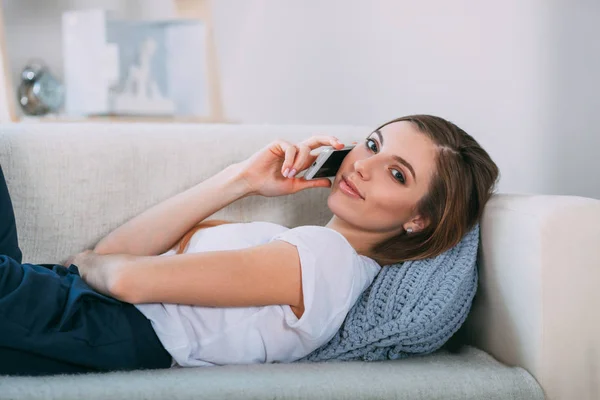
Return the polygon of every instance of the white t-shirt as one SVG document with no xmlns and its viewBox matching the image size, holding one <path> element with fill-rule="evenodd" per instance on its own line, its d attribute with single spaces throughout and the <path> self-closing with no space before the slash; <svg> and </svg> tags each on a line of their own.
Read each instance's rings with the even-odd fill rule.
<svg viewBox="0 0 600 400">
<path fill-rule="evenodd" d="M 160 341 L 173 358 L 173 366 L 210 366 L 214 365 L 289 362 L 302 358 L 329 341 L 335 334 L 359 296 L 371 283 L 381 268 L 372 258 L 357 254 L 342 234 L 329 228 L 318 226 L 303 226 L 292 229 L 269 222 L 249 222 L 228 224 L 202 229 L 195 233 L 191 240 L 186 253 L 240 249 L 267 243 L 273 240 L 282 240 L 292 244 L 298 249 L 302 274 L 302 286 L 305 311 L 299 320 L 288 305 L 274 305 L 255 307 L 207 307 L 159 303 L 135 305 L 150 321 Z M 172 255 L 176 251 L 170 250 L 162 255 Z"/>
</svg>

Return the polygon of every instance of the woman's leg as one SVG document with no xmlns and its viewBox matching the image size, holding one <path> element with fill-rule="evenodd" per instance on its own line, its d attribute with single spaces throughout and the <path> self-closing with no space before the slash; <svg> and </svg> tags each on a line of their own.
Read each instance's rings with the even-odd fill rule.
<svg viewBox="0 0 600 400">
<path fill-rule="evenodd" d="M 1 166 L 0 167 L 0 254 L 7 255 L 20 263 L 22 259 L 22 254 L 18 244 L 17 232 L 13 208 L 11 200 Z"/>
<path fill-rule="evenodd" d="M 98 372 L 97 370 L 41 356 L 23 351 L 5 348 L 0 348 L 0 375 L 12 375 L 35 376 L 61 373 L 62 374 L 73 374 L 93 372 Z"/>
<path fill-rule="evenodd" d="M 29 264 L 20 264 L 6 256 L 0 254 L 0 373 L 14 375 L 52 374 L 78 372 L 166 368 L 171 366 L 171 358 L 161 345 L 149 322 L 134 306 L 105 296 L 96 292 L 83 281 L 74 268 L 68 268 L 58 265 L 52 267 Z M 17 362 L 10 362 L 19 356 L 23 357 Z M 2 348 L 5 355 L 13 357 L 3 357 Z"/>
</svg>

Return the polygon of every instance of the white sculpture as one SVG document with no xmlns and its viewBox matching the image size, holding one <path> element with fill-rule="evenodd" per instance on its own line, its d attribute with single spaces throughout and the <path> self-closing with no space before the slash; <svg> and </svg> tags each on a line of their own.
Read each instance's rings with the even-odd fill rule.
<svg viewBox="0 0 600 400">
<path fill-rule="evenodd" d="M 139 53 L 139 65 L 131 65 L 125 81 L 123 90 L 115 95 L 114 100 L 114 109 L 119 113 L 144 114 L 173 114 L 175 111 L 175 103 L 170 99 L 161 94 L 157 84 L 152 78 L 151 69 L 151 61 L 156 52 L 157 45 L 155 40 L 151 39 L 146 39 L 141 45 Z"/>
</svg>

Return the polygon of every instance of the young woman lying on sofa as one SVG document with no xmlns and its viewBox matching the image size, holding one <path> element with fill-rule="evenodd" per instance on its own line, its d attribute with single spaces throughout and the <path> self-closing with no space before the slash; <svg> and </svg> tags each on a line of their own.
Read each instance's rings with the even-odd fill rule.
<svg viewBox="0 0 600 400">
<path fill-rule="evenodd" d="M 383 267 L 404 261 L 434 257 L 454 246 L 477 223 L 497 181 L 498 169 L 485 150 L 469 135 L 450 122 L 434 116 L 418 115 L 391 120 L 374 130 L 346 156 L 332 184 L 328 178 L 306 180 L 295 176 L 310 166 L 316 158 L 310 152 L 322 146 L 344 147 L 334 136 L 315 136 L 297 144 L 276 140 L 246 160 L 230 166 L 214 176 L 142 213 L 106 236 L 93 249 L 73 256 L 65 266 L 21 264 L 12 206 L 3 175 L 1 191 L 0 286 L 0 374 L 28 375 L 215 365 L 297 361 L 326 343 L 338 330 L 349 310 Z M 325 226 L 302 226 L 291 229 L 269 222 L 234 223 L 201 221 L 236 200 L 250 195 L 281 196 L 316 187 L 332 187 L 326 204 L 334 215 Z"/>
</svg>

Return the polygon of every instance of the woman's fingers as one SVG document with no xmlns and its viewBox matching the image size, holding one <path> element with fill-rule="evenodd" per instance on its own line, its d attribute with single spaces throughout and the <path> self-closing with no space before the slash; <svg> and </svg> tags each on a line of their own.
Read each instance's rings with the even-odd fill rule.
<svg viewBox="0 0 600 400">
<path fill-rule="evenodd" d="M 71 264 L 73 264 L 75 257 L 75 255 L 71 255 L 63 265 L 64 266 L 68 268 Z"/>
<path fill-rule="evenodd" d="M 337 149 L 343 148 L 344 146 L 335 136 L 317 135 L 311 137 L 304 141 L 296 145 L 290 143 L 282 140 L 277 141 L 279 145 L 284 152 L 284 160 L 281 169 L 282 175 L 289 178 L 293 178 L 297 173 L 303 170 L 315 160 L 317 156 L 310 153 L 311 151 L 322 146 L 331 146 Z"/>
<path fill-rule="evenodd" d="M 332 146 L 339 149 L 343 147 L 343 144 L 334 136 L 327 136 L 323 135 L 319 136 L 313 136 L 302 142 L 304 144 L 311 148 L 311 150 L 322 146 Z"/>
<path fill-rule="evenodd" d="M 279 144 L 284 151 L 284 161 L 282 165 L 281 172 L 286 178 L 289 173 L 293 164 L 296 154 L 297 150 L 296 146 L 288 142 L 282 141 Z"/>
<path fill-rule="evenodd" d="M 296 175 L 295 174 L 301 171 L 306 168 L 308 159 L 310 155 L 311 148 L 306 145 L 302 144 L 298 146 L 299 150 L 296 155 L 296 157 L 291 170 L 287 177 L 292 178 Z"/>
<path fill-rule="evenodd" d="M 343 148 L 344 146 L 335 136 L 314 136 L 297 145 L 297 150 L 294 162 L 288 174 L 283 174 L 290 178 L 294 178 L 295 174 L 305 169 L 316 159 L 317 155 L 311 154 L 311 151 L 319 147 L 326 146 L 331 146 L 337 149 Z"/>
</svg>

